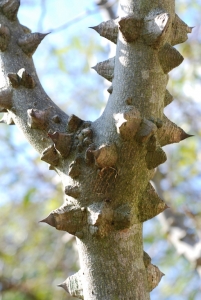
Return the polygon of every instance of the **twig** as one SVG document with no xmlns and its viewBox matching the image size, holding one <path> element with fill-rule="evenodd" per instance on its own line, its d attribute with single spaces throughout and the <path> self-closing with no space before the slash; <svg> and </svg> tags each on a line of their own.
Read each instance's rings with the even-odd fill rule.
<svg viewBox="0 0 201 300">
<path fill-rule="evenodd" d="M 110 3 L 107 3 L 103 5 L 100 5 L 98 8 L 90 10 L 91 9 L 87 9 L 79 14 L 75 17 L 70 20 L 62 25 L 56 28 L 47 30 L 47 31 L 52 33 L 56 33 L 60 31 L 64 30 L 78 21 L 82 20 L 90 15 L 97 13 L 100 9 L 106 9 L 110 8 L 115 5 L 118 1 L 119 0 L 115 0 Z"/>
</svg>

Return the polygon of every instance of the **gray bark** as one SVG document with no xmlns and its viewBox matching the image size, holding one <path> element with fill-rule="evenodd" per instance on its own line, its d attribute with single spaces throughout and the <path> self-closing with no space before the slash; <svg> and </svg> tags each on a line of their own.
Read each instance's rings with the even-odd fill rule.
<svg viewBox="0 0 201 300">
<path fill-rule="evenodd" d="M 143 250 L 142 228 L 143 222 L 155 216 L 167 208 L 165 204 L 158 196 L 149 182 L 153 175 L 155 167 L 167 160 L 161 146 L 182 140 L 188 136 L 183 130 L 163 116 L 163 108 L 173 99 L 166 89 L 168 78 L 167 73 L 182 62 L 183 58 L 171 45 L 184 41 L 190 29 L 174 14 L 174 0 L 160 1 L 160 8 L 157 1 L 127 0 L 120 1 L 120 12 L 118 20 L 102 23 L 96 30 L 103 36 L 117 43 L 117 50 L 115 59 L 97 66 L 99 74 L 109 74 L 112 85 L 107 105 L 101 117 L 93 123 L 81 120 L 74 115 L 69 117 L 56 106 L 45 93 L 38 79 L 31 56 L 44 36 L 37 33 L 31 34 L 28 29 L 19 24 L 16 15 L 19 4 L 19 0 L 5 0 L 0 2 L 1 15 L 0 41 L 2 70 L 1 74 L 2 82 L 0 96 L 0 106 L 23 132 L 29 141 L 41 155 L 41 159 L 47 162 L 60 176 L 65 189 L 66 199 L 63 206 L 51 212 L 49 216 L 42 221 L 60 230 L 66 231 L 76 236 L 80 258 L 81 270 L 61 284 L 71 295 L 90 300 L 100 300 L 129 299 L 148 300 L 150 291 L 158 284 L 163 274 L 151 263 L 151 259 Z"/>
</svg>

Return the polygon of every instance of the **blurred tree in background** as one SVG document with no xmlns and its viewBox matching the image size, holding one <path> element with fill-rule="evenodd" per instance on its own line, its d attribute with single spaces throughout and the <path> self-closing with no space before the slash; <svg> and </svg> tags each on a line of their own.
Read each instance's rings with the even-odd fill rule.
<svg viewBox="0 0 201 300">
<path fill-rule="evenodd" d="M 201 91 L 200 80 L 201 75 L 200 58 L 200 25 L 201 1 L 177 1 L 177 13 L 190 26 L 196 26 L 186 43 L 177 47 L 186 59 L 178 70 L 172 71 L 168 89 L 176 100 L 167 107 L 165 112 L 169 118 L 195 137 L 174 145 L 168 146 L 165 150 L 170 159 L 158 169 L 154 180 L 157 190 L 170 206 L 166 213 L 145 223 L 144 230 L 145 249 L 160 268 L 166 275 L 159 286 L 151 294 L 152 299 L 177 300 L 201 300 L 201 270 L 201 210 L 200 206 L 201 170 L 201 122 L 199 118 L 201 109 L 199 104 Z M 38 156 L 25 140 L 15 126 L 1 125 L 0 136 L 1 155 L 0 160 L 0 226 L 0 300 L 59 299 L 72 299 L 56 286 L 68 275 L 72 274 L 79 268 L 74 237 L 64 232 L 57 232 L 52 228 L 38 224 L 37 222 L 62 203 L 62 188 L 58 178 L 54 173 L 47 172 L 47 165 L 39 160 Z M 44 88 L 51 98 L 64 110 L 68 107 L 69 114 L 74 111 L 81 118 L 93 120 L 97 118 L 107 99 L 107 83 L 89 69 L 98 62 L 106 59 L 112 50 L 106 40 L 101 39 L 88 27 L 97 25 L 105 18 L 117 16 L 118 1 L 101 1 L 87 0 L 83 1 L 49 0 L 21 0 L 21 9 L 18 14 L 21 23 L 28 24 L 32 31 L 52 32 L 43 42 L 34 56 L 37 71 Z"/>
</svg>

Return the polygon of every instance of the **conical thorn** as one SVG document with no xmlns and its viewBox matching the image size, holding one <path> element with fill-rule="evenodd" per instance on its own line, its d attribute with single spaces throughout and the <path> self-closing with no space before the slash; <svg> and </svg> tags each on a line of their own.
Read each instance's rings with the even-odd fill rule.
<svg viewBox="0 0 201 300">
<path fill-rule="evenodd" d="M 38 46 L 41 42 L 49 33 L 41 34 L 43 33 L 31 33 L 24 35 L 18 39 L 18 44 L 19 46 L 22 50 L 27 56 L 32 56 L 36 50 Z"/>
<path fill-rule="evenodd" d="M 20 5 L 20 0 L 7 0 L 5 1 L 0 1 L 1 2 L 0 4 L 0 8 L 1 8 L 3 13 L 9 20 L 14 21 L 16 19 L 18 10 Z"/>
<path fill-rule="evenodd" d="M 55 222 L 55 221 L 54 217 L 51 213 L 48 217 L 40 221 L 41 222 L 46 223 L 51 226 L 54 227 L 56 227 Z"/>
<path fill-rule="evenodd" d="M 98 26 L 89 27 L 89 28 L 94 30 L 99 33 L 98 30 L 99 26 L 97 25 Z"/>
<path fill-rule="evenodd" d="M 66 282 L 59 284 L 56 286 L 63 288 L 66 292 L 70 294 L 68 289 L 65 283 Z"/>
<path fill-rule="evenodd" d="M 187 134 L 186 132 L 182 132 L 181 136 L 181 140 L 182 140 L 195 136 L 193 135 Z"/>
</svg>

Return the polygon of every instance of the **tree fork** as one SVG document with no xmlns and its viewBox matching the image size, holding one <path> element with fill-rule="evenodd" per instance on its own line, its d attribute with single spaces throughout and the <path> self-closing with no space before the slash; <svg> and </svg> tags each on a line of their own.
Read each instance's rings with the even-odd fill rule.
<svg viewBox="0 0 201 300">
<path fill-rule="evenodd" d="M 111 94 L 102 116 L 94 122 L 85 121 L 74 115 L 69 117 L 52 102 L 43 90 L 36 74 L 32 59 L 32 55 L 46 34 L 32 33 L 18 22 L 17 16 L 20 0 L 1 0 L 0 5 L 0 45 L 2 64 L 1 78 L 3 79 L 0 92 L 0 111 L 5 111 L 18 127 L 22 130 L 29 141 L 41 155 L 41 159 L 50 164 L 50 169 L 54 169 L 60 176 L 64 186 L 66 197 L 64 204 L 41 221 L 61 230 L 66 231 L 76 236 L 80 258 L 81 270 L 60 285 L 73 296 L 77 296 L 86 300 L 148 300 L 150 292 L 159 282 L 163 275 L 158 268 L 150 263 L 151 259 L 143 251 L 142 225 L 144 221 L 152 218 L 168 207 L 157 195 L 149 182 L 153 178 L 154 168 L 166 160 L 166 156 L 161 146 L 180 141 L 190 136 L 163 115 L 164 106 L 172 102 L 172 97 L 166 89 L 168 78 L 167 73 L 182 62 L 183 58 L 171 45 L 184 41 L 191 29 L 174 13 L 174 0 L 160 0 L 160 7 L 153 1 L 120 0 L 120 17 L 114 21 L 103 23 L 93 28 L 99 33 L 117 44 L 116 57 L 96 66 L 97 72 L 112 82 Z"/>
</svg>

